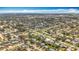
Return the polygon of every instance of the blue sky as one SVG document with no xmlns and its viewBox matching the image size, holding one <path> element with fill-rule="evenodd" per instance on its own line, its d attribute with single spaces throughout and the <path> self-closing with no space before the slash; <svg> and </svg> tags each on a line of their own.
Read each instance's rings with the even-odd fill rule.
<svg viewBox="0 0 79 59">
<path fill-rule="evenodd" d="M 79 13 L 79 7 L 0 7 L 0 13 Z"/>
</svg>

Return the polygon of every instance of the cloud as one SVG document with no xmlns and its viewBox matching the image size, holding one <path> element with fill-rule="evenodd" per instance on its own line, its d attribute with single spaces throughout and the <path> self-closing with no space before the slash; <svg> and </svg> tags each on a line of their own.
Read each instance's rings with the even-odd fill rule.
<svg viewBox="0 0 79 59">
<path fill-rule="evenodd" d="M 50 10 L 0 10 L 0 13 L 79 13 L 79 10 L 77 9 L 54 9 Z"/>
</svg>

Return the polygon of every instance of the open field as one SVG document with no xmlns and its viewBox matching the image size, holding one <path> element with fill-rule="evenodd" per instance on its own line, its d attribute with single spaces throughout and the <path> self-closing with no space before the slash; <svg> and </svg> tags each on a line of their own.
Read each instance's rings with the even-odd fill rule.
<svg viewBox="0 0 79 59">
<path fill-rule="evenodd" d="M 0 51 L 78 51 L 79 49 L 79 14 L 0 14 Z"/>
</svg>

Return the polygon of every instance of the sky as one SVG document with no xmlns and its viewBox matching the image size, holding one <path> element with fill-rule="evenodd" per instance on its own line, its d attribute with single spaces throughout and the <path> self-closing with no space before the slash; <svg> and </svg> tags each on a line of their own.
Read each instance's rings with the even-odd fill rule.
<svg viewBox="0 0 79 59">
<path fill-rule="evenodd" d="M 0 7 L 0 13 L 47 13 L 51 14 L 56 13 L 79 13 L 79 7 Z"/>
</svg>

